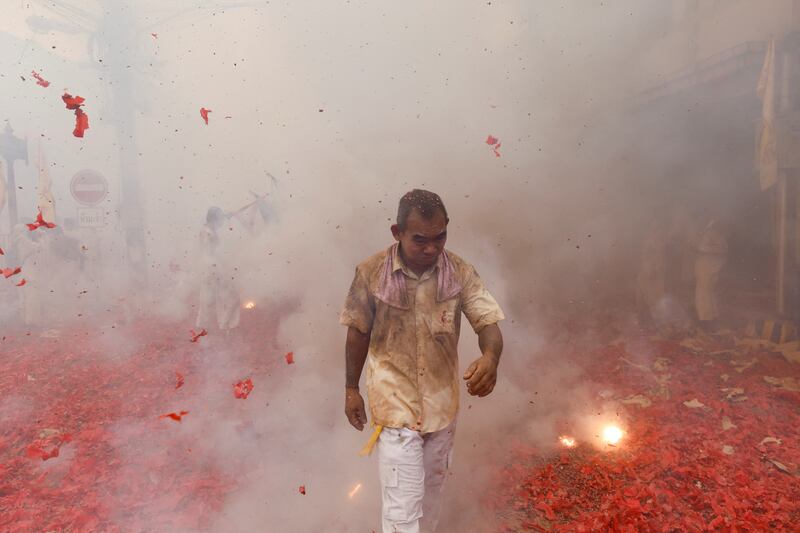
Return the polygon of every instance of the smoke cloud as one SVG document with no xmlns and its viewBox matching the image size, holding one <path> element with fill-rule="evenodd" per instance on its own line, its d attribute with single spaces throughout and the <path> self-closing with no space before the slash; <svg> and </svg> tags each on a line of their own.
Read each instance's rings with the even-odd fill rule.
<svg viewBox="0 0 800 533">
<path fill-rule="evenodd" d="M 390 228 L 400 195 L 416 186 L 440 193 L 451 215 L 448 247 L 473 263 L 509 317 L 501 326 L 507 341 L 498 386 L 491 397 L 475 400 L 464 393 L 445 513 L 449 532 L 481 525 L 481 491 L 513 434 L 549 446 L 557 437 L 559 419 L 588 415 L 593 394 L 570 365 L 541 367 L 536 364 L 543 346 L 570 333 L 554 325 L 579 312 L 605 316 L 622 302 L 631 302 L 641 229 L 656 208 L 691 198 L 691 190 L 665 197 L 658 181 L 676 172 L 700 178 L 729 154 L 707 136 L 730 127 L 730 117 L 714 116 L 704 131 L 686 138 L 686 109 L 662 109 L 656 118 L 636 111 L 641 91 L 664 80 L 674 67 L 653 61 L 674 18 L 675 3 L 651 1 L 537 3 L 521 1 L 364 2 L 355 0 L 317 3 L 201 1 L 190 7 L 180 2 L 66 0 L 62 2 L 14 2 L 0 22 L 0 85 L 5 103 L 2 116 L 28 144 L 29 164 L 15 163 L 21 222 L 35 218 L 39 152 L 46 156 L 56 202 L 56 223 L 93 254 L 79 261 L 49 256 L 30 280 L 52 328 L 78 322 L 106 328 L 107 358 L 135 358 L 140 341 L 111 326 L 144 315 L 168 322 L 194 322 L 199 289 L 200 232 L 210 205 L 232 212 L 266 194 L 270 217 L 261 234 L 223 227 L 224 253 L 243 298 L 276 315 L 277 333 L 264 341 L 265 355 L 294 351 L 297 363 L 261 377 L 249 402 L 233 400 L 227 385 L 250 372 L 231 343 L 201 349 L 202 372 L 185 408 L 208 415 L 188 418 L 178 430 L 219 465 L 247 463 L 248 472 L 210 530 L 355 531 L 377 529 L 381 517 L 376 461 L 355 455 L 367 437 L 352 430 L 343 415 L 344 331 L 337 316 L 358 261 L 391 244 Z M 71 176 L 88 167 L 107 177 L 110 194 L 100 205 L 105 223 L 98 229 L 75 228 L 78 206 L 68 191 Z M 127 273 L 125 209 L 136 209 L 145 233 L 147 284 Z M 122 420 L 113 428 L 126 476 L 153 475 L 137 471 L 131 437 L 144 431 L 141 420 Z M 91 125 L 83 139 L 73 138 L 74 116 L 60 100 L 64 91 L 84 97 Z M 9 332 L 23 329 L 14 286 L 4 284 L 0 327 Z M 464 330 L 459 350 L 464 368 L 478 355 L 476 335 Z M 9 418 L 25 400 L 14 397 L 0 401 L 0 413 Z M 587 340 L 611 340 L 615 334 L 601 328 L 580 334 Z M 133 206 L 122 182 L 132 179 L 140 201 Z M 0 214 L 0 231 L 11 246 L 7 209 Z M 33 69 L 52 83 L 49 88 L 38 87 L 29 74 Z M 499 157 L 485 141 L 490 134 L 500 140 Z M 229 413 L 253 421 L 243 432 Z M 158 449 L 161 435 L 142 445 Z M 347 494 L 358 482 L 363 486 L 353 499 Z M 207 126 L 199 108 L 211 109 Z M 59 272 L 45 283 L 48 268 Z M 644 175 L 656 167 L 663 175 Z"/>
</svg>

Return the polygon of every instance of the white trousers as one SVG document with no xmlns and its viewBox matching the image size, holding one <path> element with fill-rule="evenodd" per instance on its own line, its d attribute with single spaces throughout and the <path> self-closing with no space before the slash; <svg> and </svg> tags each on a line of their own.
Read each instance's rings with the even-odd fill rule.
<svg viewBox="0 0 800 533">
<path fill-rule="evenodd" d="M 382 521 L 383 533 L 432 533 L 436 530 L 441 504 L 442 489 L 451 460 L 455 429 L 455 420 L 450 425 L 440 431 L 424 434 L 405 428 L 384 428 L 377 443 L 382 494 Z"/>
</svg>

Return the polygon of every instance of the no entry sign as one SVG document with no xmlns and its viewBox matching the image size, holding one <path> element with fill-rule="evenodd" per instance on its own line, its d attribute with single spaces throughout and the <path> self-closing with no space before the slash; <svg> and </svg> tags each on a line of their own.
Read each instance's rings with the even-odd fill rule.
<svg viewBox="0 0 800 533">
<path fill-rule="evenodd" d="M 73 176 L 70 185 L 70 191 L 74 199 L 81 204 L 91 206 L 100 203 L 106 196 L 108 192 L 108 184 L 106 178 L 97 171 L 87 169 L 80 171 Z"/>
</svg>

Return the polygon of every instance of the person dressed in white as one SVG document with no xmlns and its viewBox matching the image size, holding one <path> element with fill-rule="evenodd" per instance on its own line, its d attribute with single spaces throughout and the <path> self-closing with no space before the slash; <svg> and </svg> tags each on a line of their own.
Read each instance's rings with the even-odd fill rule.
<svg viewBox="0 0 800 533">
<path fill-rule="evenodd" d="M 212 324 L 216 325 L 219 330 L 227 333 L 238 326 L 240 318 L 241 299 L 235 279 L 234 272 L 223 255 L 220 244 L 220 237 L 219 230 L 227 218 L 220 207 L 210 207 L 207 213 L 206 220 L 200 238 L 202 247 L 200 301 L 196 323 L 196 327 L 209 329 Z"/>
<path fill-rule="evenodd" d="M 710 327 L 719 316 L 716 290 L 720 272 L 727 261 L 728 246 L 727 241 L 714 220 L 711 220 L 702 232 L 698 241 L 695 262 L 695 306 L 698 319 L 703 327 Z"/>
</svg>

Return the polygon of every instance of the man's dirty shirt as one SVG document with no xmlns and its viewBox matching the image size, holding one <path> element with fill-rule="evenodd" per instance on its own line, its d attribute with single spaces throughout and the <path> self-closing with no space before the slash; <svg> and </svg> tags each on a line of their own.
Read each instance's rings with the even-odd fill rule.
<svg viewBox="0 0 800 533">
<path fill-rule="evenodd" d="M 435 265 L 419 277 L 404 265 L 397 244 L 369 258 L 358 266 L 340 318 L 340 323 L 370 335 L 366 382 L 373 424 L 398 428 L 406 427 L 424 433 L 441 430 L 453 421 L 458 410 L 459 389 L 457 348 L 462 311 L 476 332 L 505 318 L 497 302 L 488 291 L 472 265 L 451 252 L 443 251 Z"/>
</svg>

